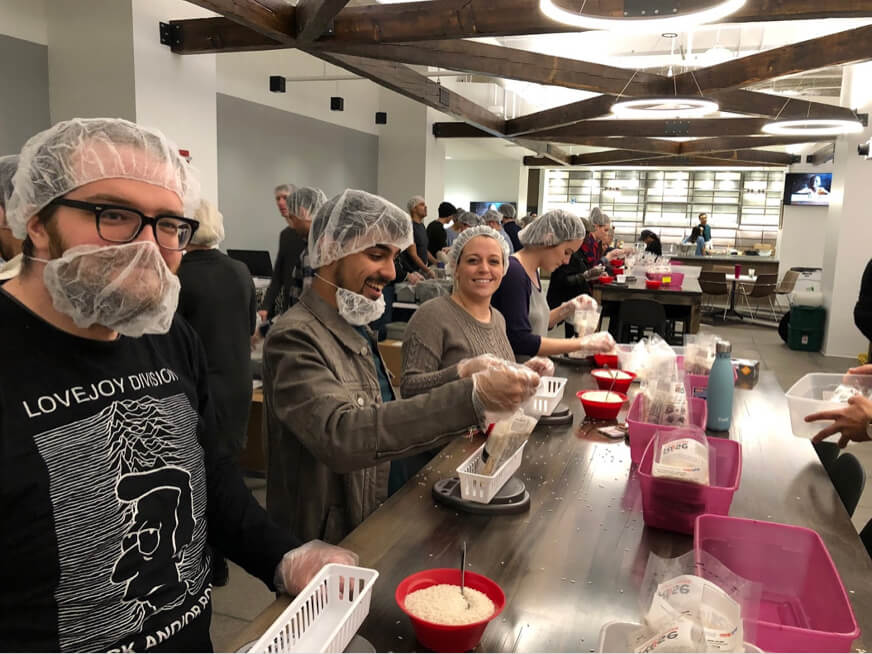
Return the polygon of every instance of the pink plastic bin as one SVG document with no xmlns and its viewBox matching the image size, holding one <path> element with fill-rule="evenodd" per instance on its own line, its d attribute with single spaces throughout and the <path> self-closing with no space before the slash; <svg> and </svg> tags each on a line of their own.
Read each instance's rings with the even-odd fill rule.
<svg viewBox="0 0 872 654">
<path fill-rule="evenodd" d="M 667 286 L 671 288 L 681 288 L 685 274 L 678 272 L 673 272 L 668 274 L 671 278 L 670 282 Z M 662 281 L 662 279 L 665 273 L 646 273 L 646 278 L 650 280 Z"/>
<path fill-rule="evenodd" d="M 710 475 L 710 486 L 705 486 L 677 480 L 654 477 L 651 473 L 656 439 L 652 438 L 645 450 L 638 471 L 642 494 L 644 521 L 648 526 L 686 534 L 693 534 L 696 517 L 702 514 L 728 515 L 732 499 L 741 479 L 742 463 L 741 445 L 737 442 L 721 438 L 707 437 L 709 447 Z"/>
<path fill-rule="evenodd" d="M 693 397 L 700 397 L 705 398 L 707 394 L 707 387 L 709 375 L 685 374 L 685 383 L 687 390 L 688 396 Z M 735 366 L 733 369 L 734 385 L 737 380 L 738 376 Z M 682 367 L 683 365 L 683 357 L 682 359 Z"/>
<path fill-rule="evenodd" d="M 860 634 L 847 594 L 830 556 L 819 535 L 811 529 L 769 522 L 712 515 L 702 515 L 697 518 L 694 539 L 694 551 L 699 574 L 705 577 L 705 570 L 700 567 L 703 552 L 715 558 L 741 577 L 761 584 L 761 601 L 758 617 L 747 619 L 746 633 L 755 634 L 753 642 L 766 652 L 849 652 L 852 643 Z"/>
<path fill-rule="evenodd" d="M 628 431 L 631 453 L 631 462 L 639 464 L 646 448 L 657 430 L 669 430 L 678 428 L 682 426 L 668 426 L 658 425 L 642 422 L 640 418 L 641 411 L 642 393 L 638 393 L 634 399 L 627 416 Z M 701 398 L 688 398 L 690 423 L 705 430 L 707 418 L 707 410 L 706 401 Z"/>
</svg>

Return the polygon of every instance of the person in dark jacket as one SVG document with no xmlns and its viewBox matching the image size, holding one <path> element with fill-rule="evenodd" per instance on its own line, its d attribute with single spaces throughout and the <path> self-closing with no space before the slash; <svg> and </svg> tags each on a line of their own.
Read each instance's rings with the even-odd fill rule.
<svg viewBox="0 0 872 654">
<path fill-rule="evenodd" d="M 865 267 L 861 282 L 859 297 L 854 309 L 854 315 L 855 325 L 868 340 L 872 343 L 872 258 Z M 872 344 L 870 344 L 869 350 L 869 354 L 872 355 Z"/>
<path fill-rule="evenodd" d="M 448 246 L 447 238 L 446 227 L 457 212 L 457 208 L 452 204 L 448 202 L 441 202 L 438 208 L 438 219 L 431 222 L 426 229 L 428 240 L 428 250 L 431 255 L 436 257 L 441 250 Z"/>
<path fill-rule="evenodd" d="M 662 247 L 660 239 L 652 230 L 644 229 L 640 234 L 640 240 L 646 244 L 646 251 L 659 256 L 662 256 Z"/>
<path fill-rule="evenodd" d="M 522 227 L 516 223 L 516 210 L 513 205 L 504 203 L 499 206 L 497 210 L 503 217 L 503 230 L 510 238 L 514 252 L 520 251 L 523 247 L 518 235 Z"/>
<path fill-rule="evenodd" d="M 551 273 L 547 296 L 547 302 L 550 309 L 554 309 L 580 295 L 591 295 L 588 280 L 598 277 L 602 271 L 602 267 L 598 266 L 588 270 L 585 265 L 583 252 L 579 249 L 572 254 L 568 263 L 560 266 Z M 573 338 L 575 334 L 575 327 L 567 320 L 564 325 L 566 338 Z"/>
<path fill-rule="evenodd" d="M 291 185 L 283 184 L 275 188 L 276 205 L 279 211 L 288 226 L 281 231 L 278 251 L 274 266 L 273 276 L 264 298 L 263 304 L 259 313 L 262 320 L 271 320 L 289 308 L 291 304 L 290 298 L 293 286 L 292 277 L 294 269 L 306 244 L 305 240 L 294 230 L 288 213 L 287 198 L 296 188 Z"/>
</svg>

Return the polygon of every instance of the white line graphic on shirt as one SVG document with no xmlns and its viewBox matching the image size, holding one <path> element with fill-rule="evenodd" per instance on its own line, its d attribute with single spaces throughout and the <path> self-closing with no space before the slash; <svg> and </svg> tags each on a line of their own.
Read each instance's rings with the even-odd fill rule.
<svg viewBox="0 0 872 654">
<path fill-rule="evenodd" d="M 208 566 L 205 561 L 206 527 L 206 480 L 197 433 L 198 416 L 184 393 L 165 398 L 146 396 L 133 400 L 114 401 L 97 414 L 33 436 L 48 469 L 60 564 L 60 580 L 56 593 L 60 645 L 62 650 L 104 650 L 128 635 L 161 627 L 200 595 L 207 584 Z"/>
</svg>

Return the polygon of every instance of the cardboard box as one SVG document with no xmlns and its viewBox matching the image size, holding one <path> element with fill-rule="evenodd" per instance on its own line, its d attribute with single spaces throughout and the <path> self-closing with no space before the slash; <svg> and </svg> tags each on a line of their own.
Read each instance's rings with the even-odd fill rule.
<svg viewBox="0 0 872 654">
<path fill-rule="evenodd" d="M 402 342 L 397 340 L 387 339 L 378 343 L 379 350 L 389 372 L 393 378 L 391 381 L 395 386 L 399 386 L 402 369 Z"/>
</svg>

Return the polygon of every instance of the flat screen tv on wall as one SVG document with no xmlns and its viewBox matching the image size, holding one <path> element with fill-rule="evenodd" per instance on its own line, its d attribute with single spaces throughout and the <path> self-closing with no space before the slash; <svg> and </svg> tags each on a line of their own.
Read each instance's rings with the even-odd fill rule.
<svg viewBox="0 0 872 654">
<path fill-rule="evenodd" d="M 517 202 L 470 202 L 470 211 L 482 216 L 489 209 L 498 210 L 501 205 L 510 205 L 517 209 Z"/>
<path fill-rule="evenodd" d="M 784 205 L 811 206 L 828 206 L 832 180 L 832 173 L 788 173 L 785 177 L 785 186 L 783 200 Z"/>
</svg>

